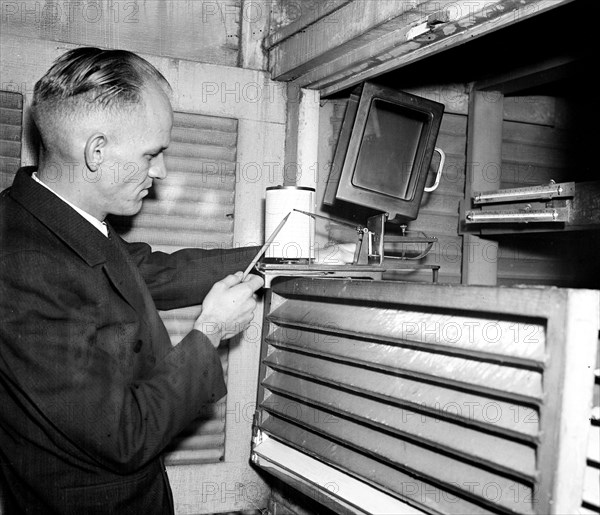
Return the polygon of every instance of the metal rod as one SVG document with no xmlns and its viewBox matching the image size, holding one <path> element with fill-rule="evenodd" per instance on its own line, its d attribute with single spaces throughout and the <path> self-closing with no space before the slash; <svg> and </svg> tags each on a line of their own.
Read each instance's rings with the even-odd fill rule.
<svg viewBox="0 0 600 515">
<path fill-rule="evenodd" d="M 266 251 L 275 238 L 282 228 L 289 217 L 291 213 L 290 211 L 281 221 L 277 227 L 274 230 L 258 252 L 252 260 L 246 269 L 243 273 L 241 281 L 244 281 L 248 274 Z"/>
<path fill-rule="evenodd" d="M 568 214 L 562 209 L 557 208 L 544 211 L 538 210 L 534 210 L 527 212 L 510 212 L 506 211 L 486 212 L 485 211 L 479 212 L 468 211 L 466 214 L 466 223 L 488 223 L 519 222 L 523 223 L 532 222 L 562 222 L 567 220 Z"/>
<path fill-rule="evenodd" d="M 341 225 L 347 226 L 357 230 L 361 230 L 362 226 L 342 221 L 325 216 L 305 211 L 293 208 L 295 209 L 292 210 L 315 218 L 319 218 Z"/>
</svg>

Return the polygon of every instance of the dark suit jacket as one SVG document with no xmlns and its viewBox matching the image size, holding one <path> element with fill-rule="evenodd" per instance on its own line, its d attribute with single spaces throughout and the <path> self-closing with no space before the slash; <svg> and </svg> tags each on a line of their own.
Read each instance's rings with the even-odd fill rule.
<svg viewBox="0 0 600 515">
<path fill-rule="evenodd" d="M 184 250 L 173 254 L 153 253 L 146 244 L 130 244 L 115 236 L 110 241 L 80 215 L 30 177 L 32 169 L 20 169 L 11 188 L 0 194 L 0 470 L 12 498 L 25 513 L 119 513 L 170 513 L 172 509 L 171 493 L 160 456 L 167 443 L 202 411 L 206 404 L 226 394 L 218 355 L 204 334 L 193 330 L 174 348 L 156 310 L 199 304 L 215 281 L 246 266 L 257 249 L 249 248 L 224 251 Z"/>
</svg>

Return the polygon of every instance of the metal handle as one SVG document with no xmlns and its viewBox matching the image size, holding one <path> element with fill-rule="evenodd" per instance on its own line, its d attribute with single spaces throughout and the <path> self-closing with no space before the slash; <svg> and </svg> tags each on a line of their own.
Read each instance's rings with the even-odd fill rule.
<svg viewBox="0 0 600 515">
<path fill-rule="evenodd" d="M 437 172 L 435 181 L 433 186 L 424 188 L 424 192 L 432 192 L 436 190 L 439 185 L 446 157 L 444 151 L 441 149 L 436 147 L 433 152 L 438 152 L 440 155 L 440 161 Z"/>
</svg>

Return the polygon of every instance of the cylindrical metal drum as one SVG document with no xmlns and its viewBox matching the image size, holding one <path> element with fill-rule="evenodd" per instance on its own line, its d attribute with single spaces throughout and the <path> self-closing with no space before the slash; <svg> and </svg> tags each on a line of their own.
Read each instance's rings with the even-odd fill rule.
<svg viewBox="0 0 600 515">
<path fill-rule="evenodd" d="M 287 186 L 267 187 L 265 206 L 265 239 L 269 236 L 287 214 L 291 212 L 291 215 L 266 252 L 265 258 L 275 261 L 286 262 L 311 261 L 314 257 L 314 238 L 315 226 L 313 217 L 292 210 L 297 209 L 307 212 L 314 213 L 315 205 L 315 189 L 307 187 Z"/>
</svg>

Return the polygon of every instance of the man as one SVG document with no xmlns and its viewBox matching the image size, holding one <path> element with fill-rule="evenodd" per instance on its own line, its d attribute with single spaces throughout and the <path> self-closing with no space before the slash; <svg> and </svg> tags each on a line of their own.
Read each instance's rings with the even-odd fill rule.
<svg viewBox="0 0 600 515">
<path fill-rule="evenodd" d="M 241 283 L 241 273 L 257 249 L 251 248 L 221 251 L 182 250 L 173 254 L 153 253 L 148 245 L 125 243 L 105 221 L 106 214 L 135 215 L 154 180 L 166 177 L 163 152 L 169 145 L 173 117 L 165 78 L 146 61 L 128 52 L 81 48 L 63 54 L 35 86 L 32 113 L 42 139 L 38 167 L 19 170 L 12 186 L 0 195 L 0 471 L 7 513 L 80 514 L 104 513 L 131 514 L 173 513 L 173 504 L 161 454 L 171 439 L 191 422 L 206 406 L 226 394 L 216 346 L 250 325 L 256 305 L 253 293 L 262 286 L 262 278 L 251 275 Z M 202 303 L 202 310 L 191 332 L 174 347 L 156 310 Z"/>
</svg>

